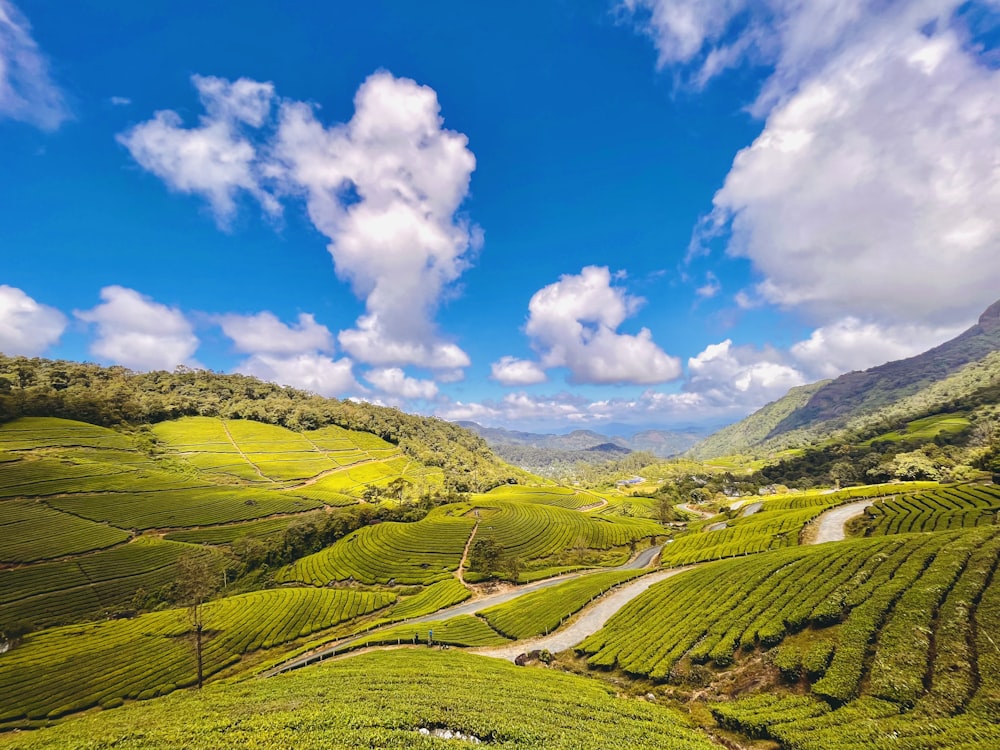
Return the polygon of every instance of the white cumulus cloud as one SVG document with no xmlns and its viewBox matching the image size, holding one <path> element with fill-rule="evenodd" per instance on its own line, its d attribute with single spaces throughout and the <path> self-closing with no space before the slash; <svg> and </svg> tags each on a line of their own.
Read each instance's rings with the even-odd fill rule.
<svg viewBox="0 0 1000 750">
<path fill-rule="evenodd" d="M 996 279 L 1000 277 L 1000 100 L 1000 70 L 986 58 L 992 52 L 972 41 L 965 21 L 970 5 L 959 0 L 724 0 L 716 4 L 684 0 L 625 0 L 621 6 L 655 42 L 660 66 L 700 87 L 729 67 L 758 64 L 770 71 L 750 110 L 767 121 L 761 136 L 737 155 L 707 220 L 695 235 L 707 239 L 729 232 L 728 253 L 749 259 L 762 280 L 737 301 L 757 300 L 798 311 L 823 327 L 835 327 L 848 318 L 900 333 L 899 342 L 934 339 L 899 329 L 917 319 L 928 332 L 964 326 L 997 297 Z M 832 359 L 825 372 L 876 357 Z M 1000 4 L 986 0 L 994 15 Z"/>
<path fill-rule="evenodd" d="M 545 371 L 537 362 L 520 359 L 510 356 L 505 356 L 491 364 L 491 378 L 503 385 L 509 386 L 516 385 L 524 386 L 545 382 L 547 378 Z"/>
<path fill-rule="evenodd" d="M 334 359 L 331 355 L 334 350 L 334 338 L 328 328 L 317 322 L 312 314 L 300 313 L 295 324 L 286 324 L 268 310 L 251 315 L 227 314 L 215 316 L 214 320 L 232 341 L 236 350 L 251 355 L 237 366 L 236 371 L 265 380 L 299 388 L 330 397 L 339 397 L 364 393 L 366 389 L 358 383 L 353 372 L 354 362 L 349 358 Z"/>
<path fill-rule="evenodd" d="M 237 372 L 257 377 L 264 380 L 298 388 L 329 397 L 335 397 L 364 391 L 353 375 L 353 363 L 348 357 L 335 360 L 331 357 L 313 352 L 292 355 L 254 354 L 236 368 Z"/>
<path fill-rule="evenodd" d="M 36 356 L 42 353 L 50 346 L 58 341 L 67 324 L 65 316 L 56 309 L 37 302 L 20 289 L 6 285 L 0 285 L 0 351 L 8 355 Z"/>
<path fill-rule="evenodd" d="M 939 327 L 910 324 L 885 326 L 851 317 L 847 317 L 814 330 L 809 338 L 792 346 L 790 353 L 803 370 L 815 379 L 831 378 L 853 370 L 862 370 L 888 362 L 917 355 L 958 335 L 961 331 L 960 327 Z"/>
<path fill-rule="evenodd" d="M 738 407 L 748 412 L 784 395 L 790 388 L 807 382 L 803 373 L 793 366 L 786 363 L 778 352 L 771 350 L 759 350 L 749 346 L 735 347 L 730 338 L 719 343 L 707 346 L 702 352 L 688 360 L 688 379 L 684 387 L 687 392 L 701 395 L 714 405 L 722 407 Z"/>
<path fill-rule="evenodd" d="M 97 338 L 91 343 L 90 352 L 100 359 L 143 371 L 161 369 L 171 370 L 180 365 L 197 365 L 193 358 L 200 341 L 194 333 L 192 325 L 179 309 L 166 306 L 134 290 L 114 285 L 105 287 L 100 292 L 102 303 L 88 311 L 75 311 L 76 318 L 97 326 Z"/>
<path fill-rule="evenodd" d="M 32 124 L 44 130 L 54 130 L 70 115 L 62 93 L 52 80 L 48 70 L 48 63 L 31 34 L 30 24 L 20 11 L 8 0 L 0 0 L 0 118 L 8 118 Z"/>
<path fill-rule="evenodd" d="M 327 327 L 316 322 L 313 315 L 306 313 L 300 313 L 297 324 L 288 325 L 282 322 L 272 313 L 266 311 L 251 315 L 225 314 L 215 318 L 223 331 L 233 342 L 237 351 L 250 353 L 283 354 L 295 354 L 307 351 L 332 351 L 334 342 L 332 334 Z"/>
<path fill-rule="evenodd" d="M 303 103 L 286 103 L 282 108 L 275 153 L 287 182 L 305 192 L 311 221 L 330 239 L 329 248 L 338 276 L 349 282 L 355 293 L 366 300 L 366 312 L 353 329 L 340 333 L 341 346 L 360 360 L 377 365 L 413 365 L 451 370 L 469 365 L 469 358 L 457 345 L 440 339 L 432 318 L 443 294 L 468 266 L 470 254 L 478 242 L 479 231 L 455 214 L 466 196 L 475 160 L 464 135 L 444 128 L 435 90 L 381 71 L 367 78 L 355 96 L 355 113 L 350 122 L 324 127 L 312 107 Z"/>
<path fill-rule="evenodd" d="M 665 382 L 676 378 L 681 374 L 680 360 L 667 354 L 656 345 L 649 330 L 644 327 L 635 335 L 618 332 L 618 328 L 637 311 L 643 300 L 629 295 L 620 287 L 612 286 L 612 275 L 607 267 L 588 266 L 577 275 L 568 274 L 537 292 L 529 301 L 529 317 L 525 329 L 539 355 L 541 368 L 567 367 L 570 372 L 570 382 L 603 384 L 616 383 L 651 384 Z"/>
<path fill-rule="evenodd" d="M 365 379 L 385 394 L 406 399 L 419 399 L 428 400 L 434 398 L 438 392 L 438 387 L 434 381 L 407 376 L 401 368 L 375 368 L 364 374 Z"/>
<path fill-rule="evenodd" d="M 441 379 L 456 380 L 470 363 L 467 353 L 436 330 L 435 313 L 482 243 L 482 230 L 459 213 L 476 163 L 465 135 L 445 128 L 435 90 L 384 71 L 371 75 L 356 92 L 354 116 L 346 123 L 322 124 L 313 105 L 282 99 L 276 119 L 269 117 L 277 97 L 271 83 L 193 76 L 205 110 L 198 127 L 184 127 L 178 113 L 167 109 L 118 136 L 136 161 L 173 189 L 207 198 L 222 226 L 234 215 L 238 193 L 249 192 L 273 215 L 282 211 L 277 197 L 303 196 L 313 225 L 328 238 L 335 271 L 366 304 L 354 327 L 338 334 L 341 347 L 357 360 L 379 367 L 415 365 L 441 372 Z"/>
<path fill-rule="evenodd" d="M 179 192 L 200 195 L 208 200 L 220 224 L 225 224 L 236 211 L 235 195 L 242 190 L 252 194 L 270 215 L 280 212 L 280 204 L 262 185 L 263 176 L 259 164 L 257 146 L 242 132 L 247 128 L 258 128 L 263 125 L 271 108 L 274 92 L 272 84 L 243 79 L 232 82 L 219 78 L 194 75 L 192 79 L 206 112 L 197 127 L 185 128 L 179 114 L 171 109 L 155 112 L 153 119 L 140 123 L 118 136 L 118 140 L 143 168 L 159 177 L 171 188 Z"/>
</svg>

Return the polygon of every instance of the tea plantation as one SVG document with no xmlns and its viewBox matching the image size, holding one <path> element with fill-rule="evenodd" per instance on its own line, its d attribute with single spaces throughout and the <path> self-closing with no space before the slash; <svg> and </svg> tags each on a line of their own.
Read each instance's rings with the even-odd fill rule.
<svg viewBox="0 0 1000 750">
<path fill-rule="evenodd" d="M 173 747 L 450 747 L 462 742 L 521 748 L 703 748 L 758 742 L 783 749 L 1000 747 L 1000 577 L 1000 491 L 993 484 L 913 482 L 756 497 L 706 520 L 660 525 L 660 499 L 537 482 L 500 485 L 487 492 L 458 492 L 435 463 L 418 463 L 415 451 L 367 432 L 332 425 L 299 430 L 243 419 L 191 416 L 137 428 L 113 429 L 52 417 L 23 417 L 0 425 L 0 667 L 0 748 Z M 465 647 L 516 653 L 522 642 L 541 643 L 579 627 L 586 631 L 547 668 L 519 668 L 495 658 L 459 653 Z M 870 502 L 843 541 L 811 545 L 811 530 L 825 512 L 860 499 Z M 194 560 L 210 583 L 194 605 L 181 575 Z M 205 688 L 188 691 L 196 682 L 196 622 L 200 622 Z M 321 657 L 329 661 L 265 679 L 269 669 Z M 687 568 L 648 588 L 650 568 Z M 478 567 L 476 544 L 495 551 L 494 568 Z M 527 591 L 520 584 L 570 572 Z M 592 625 L 596 608 L 621 608 Z"/>
</svg>

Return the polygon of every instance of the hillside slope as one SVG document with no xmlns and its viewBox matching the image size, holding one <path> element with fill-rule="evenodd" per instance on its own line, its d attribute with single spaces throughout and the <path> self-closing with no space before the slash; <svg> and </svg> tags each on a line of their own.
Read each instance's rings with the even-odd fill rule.
<svg viewBox="0 0 1000 750">
<path fill-rule="evenodd" d="M 367 403 L 326 398 L 300 390 L 269 383 L 247 376 L 181 368 L 174 372 L 133 373 L 125 368 L 37 358 L 0 356 L 0 423 L 22 416 L 63 417 L 102 426 L 153 424 L 186 416 L 204 416 L 251 420 L 304 431 L 332 425 L 375 435 L 397 446 L 414 461 L 444 470 L 446 486 L 461 491 L 484 491 L 523 475 L 497 458 L 483 439 L 452 423 Z"/>
<path fill-rule="evenodd" d="M 912 419 L 927 413 L 947 411 L 949 403 L 975 396 L 976 392 L 993 385 L 970 375 L 992 355 L 1000 350 L 1000 304 L 1000 300 L 984 311 L 976 324 L 955 338 L 914 357 L 891 362 L 863 371 L 850 372 L 835 379 L 793 389 L 785 397 L 764 407 L 745 419 L 714 434 L 694 447 L 689 455 L 702 459 L 731 454 L 758 452 L 798 446 L 827 438 L 840 429 L 857 426 L 859 418 L 871 425 L 883 414 L 891 413 L 895 419 Z M 943 390 L 934 386 L 950 380 L 950 387 Z M 906 409 L 893 408 L 906 403 Z"/>
</svg>

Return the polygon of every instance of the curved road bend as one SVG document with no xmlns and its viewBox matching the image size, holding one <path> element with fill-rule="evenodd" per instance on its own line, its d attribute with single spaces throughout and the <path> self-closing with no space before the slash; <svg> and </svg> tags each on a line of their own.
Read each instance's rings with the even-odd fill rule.
<svg viewBox="0 0 1000 750">
<path fill-rule="evenodd" d="M 469 601 L 440 610 L 433 613 L 388 624 L 382 627 L 394 627 L 435 621 L 468 614 L 473 614 L 489 607 L 516 599 L 523 595 L 547 588 L 591 573 L 642 569 L 648 567 L 657 558 L 664 545 L 658 545 L 643 550 L 627 563 L 613 568 L 595 569 L 565 574 L 496 594 Z M 285 662 L 266 672 L 261 676 L 268 677 L 306 665 L 332 655 L 342 649 L 364 642 L 367 637 L 381 628 L 377 628 L 370 631 L 333 642 L 315 651 Z M 653 578 L 643 590 L 664 575 L 657 572 L 619 590 L 630 590 L 637 584 Z M 670 575 L 681 571 L 666 571 Z M 617 607 L 625 605 L 623 600 Z"/>
<path fill-rule="evenodd" d="M 521 641 L 505 646 L 469 650 L 474 653 L 513 661 L 518 655 L 534 650 L 546 649 L 554 653 L 576 646 L 588 637 L 602 628 L 611 617 L 630 601 L 645 591 L 654 584 L 697 566 L 693 565 L 648 575 L 633 583 L 620 587 L 584 609 L 570 625 L 544 637 Z M 819 532 L 811 544 L 845 540 L 844 527 L 847 521 L 862 514 L 872 501 L 865 500 L 834 508 L 820 515 L 817 520 Z M 757 511 L 752 505 L 747 507 L 745 515 Z"/>
<path fill-rule="evenodd" d="M 569 625 L 545 637 L 519 641 L 505 646 L 468 650 L 472 653 L 510 660 L 527 651 L 546 649 L 555 652 L 571 648 L 602 628 L 611 617 L 630 601 L 656 583 L 699 566 L 691 566 L 657 572 L 620 587 L 585 607 Z M 465 614 L 473 614 L 486 608 L 588 574 L 580 572 L 567 574 L 444 609 L 431 614 L 391 624 L 385 627 L 434 621 Z M 862 514 L 872 501 L 866 499 L 834 508 L 823 513 L 815 521 L 819 531 L 809 544 L 815 545 L 831 541 L 840 541 L 846 538 L 844 527 L 849 520 Z M 330 644 L 320 650 L 285 663 L 263 674 L 269 676 L 299 667 L 333 654 L 338 650 L 364 641 L 367 633 Z M 645 549 L 627 564 L 607 570 L 633 570 L 648 567 L 661 551 L 663 545 Z"/>
<path fill-rule="evenodd" d="M 821 514 L 816 521 L 817 534 L 810 544 L 819 544 L 832 541 L 842 541 L 846 538 L 845 525 L 850 520 L 863 514 L 866 507 L 873 504 L 873 499 L 866 499 L 836 507 Z"/>
<path fill-rule="evenodd" d="M 591 635 L 604 627 L 607 621 L 629 602 L 647 590 L 650 586 L 692 568 L 684 567 L 651 574 L 642 577 L 638 580 L 620 587 L 596 600 L 585 608 L 569 626 L 561 628 L 548 636 L 519 641 L 509 645 L 477 649 L 468 649 L 471 653 L 514 661 L 518 655 L 535 650 L 546 649 L 554 653 L 574 647 Z"/>
</svg>

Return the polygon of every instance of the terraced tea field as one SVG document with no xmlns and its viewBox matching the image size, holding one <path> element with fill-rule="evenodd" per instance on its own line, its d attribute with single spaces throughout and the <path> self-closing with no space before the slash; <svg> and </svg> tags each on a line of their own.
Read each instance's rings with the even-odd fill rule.
<svg viewBox="0 0 1000 750">
<path fill-rule="evenodd" d="M 800 722 L 799 729 L 807 740 L 789 747 L 829 747 L 830 735 L 814 734 L 805 722 L 837 706 L 846 706 L 837 715 L 844 723 L 867 706 L 891 707 L 883 716 L 904 714 L 927 731 L 928 719 L 966 713 L 975 731 L 994 732 L 982 725 L 1000 715 L 1000 654 L 990 640 L 1000 625 L 1000 580 L 993 575 L 1000 555 L 1000 529 L 985 528 L 966 531 L 886 537 L 771 552 L 746 559 L 718 562 L 656 585 L 623 609 L 602 629 L 578 647 L 593 667 L 612 667 L 657 680 L 682 680 L 691 664 L 707 663 L 722 669 L 739 660 L 741 651 L 773 648 L 773 661 L 793 684 L 805 679 L 815 700 L 801 704 L 803 713 L 782 702 L 772 716 L 763 708 L 758 721 L 780 725 L 787 709 Z M 720 715 L 735 723 L 738 715 L 719 707 Z"/>
<path fill-rule="evenodd" d="M 220 598 L 205 605 L 205 673 L 238 678 L 301 654 L 305 660 L 334 649 L 418 644 L 404 653 L 364 654 L 288 677 L 209 686 L 201 695 L 268 695 L 282 705 L 276 685 L 296 685 L 295 747 L 312 731 L 322 747 L 341 747 L 348 737 L 376 746 L 446 742 L 418 734 L 419 728 L 451 726 L 492 743 L 520 747 L 708 747 L 710 741 L 652 703 L 614 698 L 600 682 L 542 670 L 512 671 L 493 660 L 426 649 L 427 642 L 515 653 L 520 645 L 555 632 L 560 649 L 592 632 L 577 648 L 596 676 L 614 668 L 616 680 L 639 677 L 674 696 L 745 670 L 764 669 L 770 691 L 711 706 L 718 726 L 789 748 L 987 746 L 996 743 L 1000 701 L 1000 583 L 994 572 L 1000 555 L 1000 490 L 993 486 L 908 483 L 768 497 L 713 519 L 695 522 L 662 548 L 662 567 L 697 566 L 634 582 L 639 570 L 587 572 L 509 594 L 463 585 L 458 566 L 475 540 L 491 540 L 522 564 L 520 583 L 585 566 L 618 564 L 638 549 L 647 564 L 668 532 L 652 519 L 657 500 L 550 485 L 504 486 L 435 508 L 419 522 L 384 521 L 338 531 L 335 542 L 282 568 L 256 570 L 253 585 L 280 587 Z M 26 620 L 37 628 L 0 657 L 0 726 L 36 725 L 95 706 L 116 709 L 29 736 L 31 747 L 77 747 L 83 730 L 97 744 L 226 746 L 287 735 L 286 723 L 270 724 L 280 705 L 262 711 L 252 703 L 222 732 L 212 702 L 183 724 L 171 724 L 176 708 L 198 698 L 178 694 L 123 707 L 133 700 L 163 696 L 195 682 L 191 627 L 185 609 L 154 611 L 127 619 L 85 620 L 128 609 L 176 583 L 178 559 L 193 552 L 207 556 L 221 577 L 229 545 L 243 538 L 282 547 L 290 524 L 321 528 L 326 518 L 355 517 L 331 507 L 377 500 L 378 490 L 398 480 L 422 491 L 442 485 L 441 470 L 419 465 L 379 437 L 332 427 L 302 433 L 248 421 L 197 417 L 162 423 L 140 435 L 63 420 L 33 418 L 0 424 L 0 627 Z M 802 547 L 803 529 L 826 510 L 858 498 L 872 498 L 862 538 Z M 323 709 L 362 723 L 309 728 L 309 691 L 338 696 Z M 531 705 L 527 694 L 556 680 L 573 690 Z M 141 736 L 120 732 L 119 716 L 148 716 Z M 391 699 L 378 703 L 378 691 L 398 677 Z M 516 723 L 496 714 L 497 704 L 519 711 Z M 567 719 L 587 707 L 583 734 Z M 523 724 L 532 711 L 545 711 L 545 723 Z M 339 675 L 351 675 L 352 689 L 333 687 Z M 26 741 L 0 732 L 0 747 Z M 465 565 L 465 582 L 486 578 Z M 263 733 L 241 734 L 250 721 Z"/>
<path fill-rule="evenodd" d="M 145 614 L 130 620 L 117 620 L 56 628 L 28 636 L 23 643 L 0 660 L 0 725 L 21 719 L 51 718 L 98 705 L 113 707 L 126 699 L 149 698 L 194 684 L 196 677 L 194 655 L 187 636 L 192 629 L 184 609 Z M 276 646 L 386 607 L 396 598 L 390 594 L 340 590 L 288 589 L 258 592 L 227 598 L 205 605 L 204 671 L 209 676 L 237 662 L 245 654 Z"/>
<path fill-rule="evenodd" d="M 603 550 L 624 546 L 665 533 L 660 525 L 651 519 L 596 515 L 555 505 L 509 500 L 497 501 L 490 495 L 474 496 L 471 502 L 480 520 L 480 528 L 476 538 L 492 539 L 510 554 L 527 560 L 550 558 L 573 548 Z"/>
<path fill-rule="evenodd" d="M 185 692 L 87 716 L 38 732 L 0 737 L 0 747 L 21 750 L 72 750 L 101 744 L 127 750 L 155 747 L 197 747 L 209 750 L 238 747 L 293 747 L 308 750 L 354 750 L 360 747 L 457 747 L 465 742 L 421 736 L 420 730 L 447 729 L 471 735 L 485 743 L 528 750 L 611 750 L 654 747 L 660 750 L 707 750 L 718 746 L 689 725 L 678 711 L 616 695 L 616 691 L 595 681 L 553 671 L 525 670 L 504 662 L 451 651 L 443 652 L 424 649 L 365 654 L 271 679 L 212 685 L 197 693 Z"/>
<path fill-rule="evenodd" d="M 562 584 L 519 597 L 509 602 L 481 610 L 478 614 L 498 633 L 514 640 L 520 640 L 546 634 L 555 630 L 567 619 L 616 586 L 644 574 L 644 570 L 630 570 L 590 574 Z"/>
<path fill-rule="evenodd" d="M 503 645 L 509 643 L 510 639 L 497 632 L 481 619 L 471 615 L 460 615 L 448 619 L 422 622 L 418 625 L 406 624 L 385 628 L 362 636 L 349 648 L 364 648 L 377 645 L 426 644 L 439 644 L 462 647 L 483 647 Z"/>
<path fill-rule="evenodd" d="M 912 494 L 874 504 L 867 509 L 867 519 L 860 527 L 866 535 L 879 535 L 926 531 L 939 531 L 997 524 L 1000 511 L 1000 488 L 992 485 L 962 485 L 950 487 L 943 487 Z"/>
<path fill-rule="evenodd" d="M 422 484 L 441 485 L 442 477 L 440 470 L 424 467 L 404 457 L 399 448 L 373 435 L 330 426 L 307 432 L 295 432 L 279 426 L 244 420 L 224 420 L 206 417 L 190 417 L 157 425 L 152 429 L 160 442 L 186 461 L 205 473 L 226 475 L 247 481 L 287 487 L 310 480 L 310 489 L 304 496 L 325 503 L 325 493 L 344 495 L 358 493 L 369 484 L 386 484 L 399 477 Z"/>
<path fill-rule="evenodd" d="M 61 561 L 45 562 L 0 571 L 0 623 L 27 622 L 39 626 L 55 623 L 73 622 L 126 608 L 139 590 L 152 592 L 173 582 L 177 575 L 175 565 L 180 557 L 199 549 L 188 545 L 141 536 L 131 543 L 108 550 Z"/>
<path fill-rule="evenodd" d="M 754 554 L 770 550 L 798 545 L 804 527 L 827 509 L 860 498 L 877 497 L 939 486 L 930 482 L 910 482 L 891 485 L 874 485 L 824 493 L 795 493 L 762 500 L 759 511 L 747 516 L 744 508 L 732 521 L 720 516 L 705 523 L 692 526 L 693 532 L 681 536 L 668 545 L 661 559 L 663 566 L 678 567 L 695 563 Z M 727 523 L 724 528 L 715 528 L 718 523 Z"/>
<path fill-rule="evenodd" d="M 122 529 L 91 522 L 66 513 L 61 513 L 44 504 L 28 500 L 11 500 L 0 502 L 0 563 L 24 563 L 76 554 L 110 547 L 128 540 L 131 535 Z"/>
<path fill-rule="evenodd" d="M 351 579 L 368 584 L 395 582 L 401 584 L 427 584 L 449 577 L 458 567 L 467 541 L 476 523 L 473 518 L 448 516 L 438 510 L 421 521 L 414 523 L 382 523 L 362 528 L 348 535 L 322 551 L 305 557 L 279 572 L 277 578 L 281 583 L 300 582 L 320 586 L 331 582 Z"/>
</svg>

